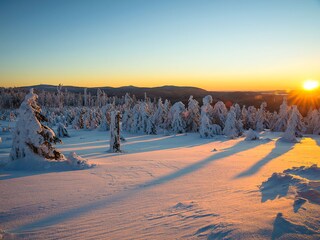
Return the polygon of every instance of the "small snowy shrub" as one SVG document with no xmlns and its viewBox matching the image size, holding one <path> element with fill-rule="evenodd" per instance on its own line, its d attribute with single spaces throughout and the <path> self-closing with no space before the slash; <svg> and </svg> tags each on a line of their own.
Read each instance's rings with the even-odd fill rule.
<svg viewBox="0 0 320 240">
<path fill-rule="evenodd" d="M 259 140 L 259 136 L 257 132 L 256 132 L 250 128 L 246 133 L 245 136 L 246 136 L 245 139 L 247 141 L 255 140 Z"/>
</svg>

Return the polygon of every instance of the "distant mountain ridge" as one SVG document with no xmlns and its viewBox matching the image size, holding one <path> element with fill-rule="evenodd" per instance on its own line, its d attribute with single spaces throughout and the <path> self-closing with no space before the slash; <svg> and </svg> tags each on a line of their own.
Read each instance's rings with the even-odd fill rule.
<svg viewBox="0 0 320 240">
<path fill-rule="evenodd" d="M 63 89 L 67 89 L 67 91 L 77 93 L 83 93 L 84 89 L 87 88 L 87 93 L 94 95 L 96 94 L 98 89 L 102 90 L 109 96 L 116 96 L 120 97 L 128 93 L 135 96 L 139 99 L 143 99 L 145 92 L 150 99 L 159 98 L 168 99 L 172 102 L 181 101 L 186 104 L 190 96 L 191 95 L 201 103 L 202 103 L 202 98 L 207 95 L 212 95 L 215 103 L 220 100 L 224 102 L 228 105 L 232 105 L 233 103 L 237 103 L 248 106 L 253 105 L 257 107 L 264 101 L 267 102 L 269 109 L 273 110 L 277 106 L 282 102 L 284 91 L 274 91 L 208 91 L 200 88 L 187 86 L 179 86 L 165 85 L 167 86 L 153 87 L 139 87 L 133 86 L 111 87 L 87 87 L 67 86 L 63 86 Z M 50 91 L 51 92 L 57 90 L 57 86 L 44 84 L 20 87 L 18 88 L 25 89 L 33 88 L 36 90 Z"/>
</svg>

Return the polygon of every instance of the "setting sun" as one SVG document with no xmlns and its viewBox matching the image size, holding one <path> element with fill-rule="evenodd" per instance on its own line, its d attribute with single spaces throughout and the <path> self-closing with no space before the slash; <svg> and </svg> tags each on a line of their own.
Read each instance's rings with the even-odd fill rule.
<svg viewBox="0 0 320 240">
<path fill-rule="evenodd" d="M 316 80 L 306 80 L 303 84 L 303 88 L 306 90 L 310 91 L 315 89 L 319 87 L 319 82 Z"/>
</svg>

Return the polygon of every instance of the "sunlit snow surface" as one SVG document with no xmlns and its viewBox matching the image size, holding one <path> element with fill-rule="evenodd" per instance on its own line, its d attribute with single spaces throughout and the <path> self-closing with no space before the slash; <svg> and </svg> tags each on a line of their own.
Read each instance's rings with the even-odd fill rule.
<svg viewBox="0 0 320 240">
<path fill-rule="evenodd" d="M 282 192 L 283 182 L 271 182 L 271 196 L 260 186 L 275 173 L 280 173 L 293 167 L 320 165 L 320 136 L 306 136 L 301 142 L 296 144 L 279 141 L 280 133 L 263 133 L 260 140 L 246 141 L 242 138 L 229 140 L 222 136 L 212 139 L 201 139 L 197 133 L 167 136 L 157 135 L 153 136 L 124 134 L 127 141 L 122 144 L 123 153 L 119 154 L 109 153 L 109 132 L 76 130 L 70 130 L 71 138 L 63 138 L 63 144 L 57 147 L 66 154 L 74 152 L 98 166 L 87 170 L 51 172 L 0 171 L 0 235 L 5 239 L 184 239 L 253 239 L 287 238 L 320 239 L 320 203 L 306 200 L 297 211 L 297 191 L 293 184 L 288 184 L 288 191 Z M 3 142 L 0 146 L 0 163 L 7 161 L 12 137 L 9 133 L 1 133 Z M 303 177 L 319 184 L 320 178 L 309 176 Z"/>
</svg>

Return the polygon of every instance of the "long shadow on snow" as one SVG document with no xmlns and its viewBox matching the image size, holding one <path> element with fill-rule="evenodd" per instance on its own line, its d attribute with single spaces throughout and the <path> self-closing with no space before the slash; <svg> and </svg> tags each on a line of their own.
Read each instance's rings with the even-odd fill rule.
<svg viewBox="0 0 320 240">
<path fill-rule="evenodd" d="M 320 147 L 320 134 L 319 137 L 315 138 L 313 138 L 316 142 L 319 147 Z"/>
<path fill-rule="evenodd" d="M 278 139 L 275 144 L 275 146 L 270 153 L 263 158 L 247 170 L 241 173 L 234 178 L 239 178 L 248 177 L 253 175 L 259 171 L 262 167 L 274 159 L 286 153 L 292 149 L 295 144 L 296 143 L 290 143 L 284 142 Z"/>
<path fill-rule="evenodd" d="M 247 150 L 251 148 L 257 147 L 262 144 L 266 144 L 268 142 L 260 141 L 257 145 L 257 142 L 246 142 L 242 141 L 234 146 L 229 148 L 222 152 L 218 152 L 207 158 L 200 161 L 187 166 L 172 173 L 138 185 L 130 189 L 110 197 L 110 198 L 94 202 L 63 212 L 44 218 L 28 224 L 24 225 L 12 230 L 13 232 L 17 233 L 38 228 L 47 227 L 51 226 L 60 222 L 66 221 L 80 216 L 89 212 L 94 211 L 108 207 L 113 204 L 126 199 L 144 190 L 154 187 L 158 185 L 164 184 L 177 179 L 181 177 L 194 172 L 204 167 L 214 161 L 228 157 L 236 153 L 242 152 Z"/>
<path fill-rule="evenodd" d="M 49 174 L 54 173 L 68 172 L 81 171 L 86 171 L 91 169 L 92 168 L 88 168 L 86 169 L 61 169 L 35 170 L 8 170 L 0 169 L 0 181 L 3 180 L 13 179 L 27 177 L 37 175 Z"/>
<path fill-rule="evenodd" d="M 181 135 L 161 136 L 157 137 L 149 135 L 139 136 L 133 136 L 126 138 L 130 141 L 123 143 L 124 149 L 128 149 L 129 153 L 124 153 L 127 154 L 142 152 L 147 152 L 159 150 L 170 149 L 185 147 L 193 147 L 212 142 L 212 139 L 204 139 L 200 143 L 194 144 L 190 144 L 190 139 L 183 141 L 185 134 L 179 134 Z M 120 154 L 116 153 L 111 153 L 107 151 L 109 147 L 107 144 L 97 145 L 97 143 L 105 143 L 110 141 L 108 140 L 101 140 L 97 139 L 99 140 L 80 143 L 82 148 L 78 149 L 78 148 L 73 149 L 74 143 L 65 144 L 64 146 L 58 145 L 57 146 L 59 150 L 66 154 L 73 151 L 85 158 L 88 157 L 105 158 L 112 157 Z M 56 170 L 36 171 L 30 170 L 24 171 L 20 171 L 4 170 L 0 168 L 0 181 L 3 180 L 18 178 L 50 173 L 59 172 L 70 171 L 74 170 Z M 142 148 L 136 147 L 140 144 L 144 144 Z M 100 152 L 100 148 L 101 149 L 106 150 Z M 7 148 L 9 155 L 10 150 Z M 126 148 L 126 146 L 130 146 L 130 148 Z"/>
<path fill-rule="evenodd" d="M 190 138 L 185 139 L 185 134 L 180 134 L 178 135 L 162 136 L 150 135 L 146 135 L 146 137 L 142 139 L 131 141 L 129 138 L 128 141 L 122 143 L 122 149 L 125 154 L 132 154 L 142 152 L 148 152 L 162 150 L 190 147 L 193 147 L 205 144 L 211 143 L 215 140 L 211 139 L 199 139 L 197 136 L 198 143 L 190 144 Z M 109 146 L 104 144 L 103 148 L 105 151 L 91 153 L 86 150 L 76 150 L 77 153 L 82 154 L 95 158 L 104 158 L 113 157 L 115 154 L 108 153 Z M 219 138 L 219 141 L 227 140 L 228 139 Z M 96 150 L 101 147 L 97 147 Z"/>
</svg>

